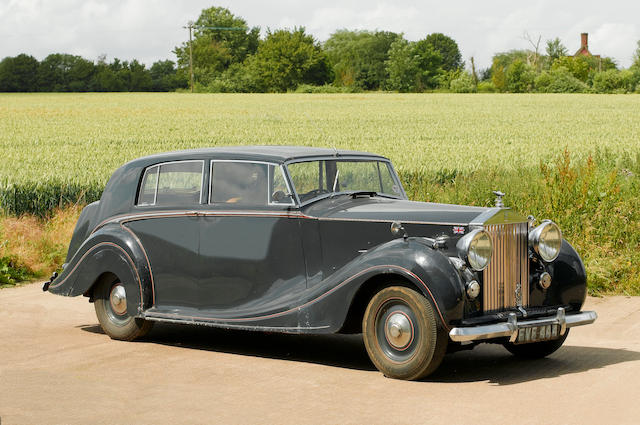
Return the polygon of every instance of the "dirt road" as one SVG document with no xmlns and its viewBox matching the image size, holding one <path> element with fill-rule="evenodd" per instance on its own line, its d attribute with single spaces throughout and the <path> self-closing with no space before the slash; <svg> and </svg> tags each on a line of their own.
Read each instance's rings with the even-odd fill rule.
<svg viewBox="0 0 640 425">
<path fill-rule="evenodd" d="M 0 290 L 0 424 L 177 424 L 188 423 L 345 424 L 394 423 L 403 424 L 640 424 L 640 298 L 617 297 L 587 300 L 587 308 L 596 310 L 600 316 L 595 325 L 573 329 L 564 347 L 549 358 L 528 362 L 515 359 L 500 346 L 484 345 L 472 351 L 448 355 L 439 370 L 425 382 L 404 382 L 384 378 L 369 362 L 359 336 L 285 336 L 163 324 L 157 325 L 145 341 L 129 343 L 112 340 L 102 333 L 91 305 L 83 297 L 69 298 L 42 293 L 39 284 Z"/>
</svg>

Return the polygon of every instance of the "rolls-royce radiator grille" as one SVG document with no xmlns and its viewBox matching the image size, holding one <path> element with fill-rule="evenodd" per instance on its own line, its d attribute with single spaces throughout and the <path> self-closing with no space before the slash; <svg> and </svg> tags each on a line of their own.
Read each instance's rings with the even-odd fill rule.
<svg viewBox="0 0 640 425">
<path fill-rule="evenodd" d="M 485 230 L 490 234 L 493 244 L 493 254 L 489 266 L 484 270 L 483 281 L 483 309 L 485 313 L 518 306 L 527 306 L 529 302 L 529 272 L 528 249 L 528 223 L 501 224 L 494 224 L 485 226 Z"/>
</svg>

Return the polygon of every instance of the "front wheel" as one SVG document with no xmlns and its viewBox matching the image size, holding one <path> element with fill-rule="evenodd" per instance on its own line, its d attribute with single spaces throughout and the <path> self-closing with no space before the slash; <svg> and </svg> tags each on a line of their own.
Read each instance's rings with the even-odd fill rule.
<svg viewBox="0 0 640 425">
<path fill-rule="evenodd" d="M 569 333 L 569 329 L 567 329 L 564 334 L 564 335 L 557 339 L 535 343 L 521 344 L 505 343 L 504 346 L 509 352 L 518 357 L 533 359 L 543 358 L 557 351 L 564 343 Z"/>
<path fill-rule="evenodd" d="M 363 338 L 369 357 L 377 368 L 387 377 L 408 380 L 417 380 L 425 377 L 435 371 L 440 364 L 446 352 L 448 337 L 436 319 L 434 308 L 429 300 L 412 289 L 398 286 L 391 286 L 383 289 L 372 298 L 365 312 L 363 320 Z"/>
<path fill-rule="evenodd" d="M 99 282 L 94 290 L 94 305 L 97 317 L 101 326 L 105 333 L 113 339 L 130 341 L 142 337 L 148 333 L 153 326 L 153 322 L 131 316 L 127 312 L 127 296 L 125 287 L 117 277 L 113 276 Z"/>
</svg>

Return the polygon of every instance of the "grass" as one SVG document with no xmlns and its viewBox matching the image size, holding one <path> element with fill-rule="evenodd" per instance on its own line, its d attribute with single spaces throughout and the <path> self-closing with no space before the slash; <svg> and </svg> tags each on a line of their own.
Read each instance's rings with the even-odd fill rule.
<svg viewBox="0 0 640 425">
<path fill-rule="evenodd" d="M 481 205 L 493 204 L 492 189 L 506 191 L 505 203 L 524 213 L 555 220 L 583 256 L 589 274 L 591 294 L 614 293 L 640 295 L 640 204 L 640 97 L 619 95 L 566 95 L 342 94 L 131 94 L 0 94 L 0 205 L 6 211 L 0 227 L 26 213 L 35 213 L 41 217 L 74 216 L 73 205 L 96 199 L 113 170 L 127 161 L 151 153 L 207 146 L 250 144 L 280 144 L 334 147 L 378 152 L 392 159 L 412 199 Z M 27 236 L 19 243 L 11 231 L 0 234 L 0 242 L 11 239 L 0 254 L 32 271 L 54 269 L 59 261 L 47 259 L 58 249 L 43 242 L 50 220 L 25 216 L 17 220 L 34 220 L 44 233 Z M 16 253 L 22 243 L 33 247 L 32 254 Z M 58 239 L 64 248 L 72 230 Z"/>
</svg>

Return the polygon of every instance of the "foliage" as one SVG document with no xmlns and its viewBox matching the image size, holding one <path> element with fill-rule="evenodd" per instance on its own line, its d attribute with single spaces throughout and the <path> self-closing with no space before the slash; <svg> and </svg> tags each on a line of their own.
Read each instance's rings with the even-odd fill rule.
<svg viewBox="0 0 640 425">
<path fill-rule="evenodd" d="M 506 88 L 509 92 L 518 93 L 530 92 L 532 89 L 535 76 L 535 73 L 532 67 L 526 64 L 521 59 L 516 59 L 509 67 L 506 73 L 505 79 L 506 81 Z"/>
<path fill-rule="evenodd" d="M 546 45 L 546 53 L 548 57 L 552 62 L 559 58 L 567 56 L 568 52 L 567 48 L 563 45 L 560 39 L 557 36 L 554 40 L 547 40 Z"/>
<path fill-rule="evenodd" d="M 81 209 L 77 204 L 66 208 L 54 210 L 44 218 L 40 218 L 29 215 L 23 215 L 19 217 L 0 216 L 0 287 L 10 285 L 30 278 L 41 277 L 49 274 L 60 267 L 66 256 L 67 247 Z"/>
<path fill-rule="evenodd" d="M 15 57 L 6 57 L 0 63 L 0 92 L 30 92 L 37 91 L 37 77 L 39 62 L 33 57 L 25 54 L 21 54 Z"/>
<path fill-rule="evenodd" d="M 431 89 L 436 88 L 439 84 L 439 79 L 442 73 L 442 56 L 425 40 L 421 40 L 417 42 L 409 42 L 403 38 L 395 41 L 391 46 L 387 63 L 387 69 L 389 73 L 389 79 L 387 84 L 387 88 L 401 92 L 421 92 L 427 89 Z"/>
<path fill-rule="evenodd" d="M 38 91 L 51 92 L 79 92 L 88 91 L 90 86 L 91 80 L 95 71 L 95 65 L 91 62 L 81 57 L 68 54 L 50 54 L 39 64 L 38 71 Z"/>
<path fill-rule="evenodd" d="M 0 288 L 7 286 L 11 286 L 18 282 L 26 280 L 32 277 L 33 273 L 18 262 L 15 258 L 9 257 L 0 257 Z"/>
<path fill-rule="evenodd" d="M 192 43 L 193 65 L 195 79 L 202 84 L 207 85 L 233 64 L 242 62 L 257 51 L 260 31 L 258 27 L 249 28 L 245 20 L 232 14 L 228 9 L 221 7 L 213 7 L 203 10 L 194 25 L 194 31 Z M 180 78 L 189 80 L 189 61 L 190 55 L 189 42 L 185 42 L 173 50 L 177 58 Z"/>
<path fill-rule="evenodd" d="M 535 78 L 534 84 L 537 91 L 543 93 L 584 93 L 589 91 L 589 87 L 585 83 L 574 77 L 574 76 L 567 68 L 561 67 L 557 67 L 549 71 L 544 71 Z"/>
<path fill-rule="evenodd" d="M 295 89 L 298 85 L 303 83 L 321 85 L 332 80 L 331 69 L 326 55 L 313 37 L 305 33 L 305 29 L 301 27 L 290 30 L 284 30 L 268 31 L 265 39 L 260 45 L 249 66 L 257 80 L 257 85 L 262 91 L 271 92 L 282 92 Z"/>
<path fill-rule="evenodd" d="M 305 84 L 301 84 L 296 88 L 295 93 L 318 93 L 322 94 L 333 93 L 356 93 L 361 91 L 356 87 L 338 86 L 326 84 L 321 86 L 315 85 Z"/>
<path fill-rule="evenodd" d="M 491 82 L 496 91 L 503 92 L 506 90 L 506 79 L 504 67 L 505 66 L 497 64 L 495 61 L 492 67 L 492 73 Z"/>
<path fill-rule="evenodd" d="M 622 93 L 633 92 L 635 88 L 635 77 L 633 72 L 629 70 L 617 71 L 619 70 L 610 70 L 596 73 L 593 77 L 593 87 L 596 92 L 601 93 Z"/>
<path fill-rule="evenodd" d="M 477 87 L 477 91 L 480 93 L 494 93 L 498 91 L 492 81 L 480 81 Z"/>
<path fill-rule="evenodd" d="M 388 73 L 385 63 L 389 58 L 389 51 L 392 43 L 402 36 L 392 32 L 377 31 L 373 32 L 367 31 L 351 31 L 346 29 L 335 31 L 323 45 L 326 54 L 333 67 L 335 78 L 334 83 L 338 86 L 352 86 L 367 90 L 379 90 L 388 78 Z"/>
<path fill-rule="evenodd" d="M 572 56 L 563 56 L 554 61 L 551 68 L 552 70 L 556 70 L 560 68 L 564 68 L 573 75 L 576 79 L 586 83 L 588 80 L 591 69 L 591 64 L 587 57 L 583 56 L 574 57 Z"/>
<path fill-rule="evenodd" d="M 154 63 L 150 68 L 149 72 L 151 79 L 151 89 L 158 92 L 167 91 L 172 91 L 181 88 L 187 87 L 187 80 L 178 76 L 176 70 L 174 62 L 169 60 L 161 60 Z"/>
<path fill-rule="evenodd" d="M 474 83 L 473 78 L 470 73 L 466 72 L 461 72 L 459 77 L 451 81 L 449 88 L 451 92 L 456 93 L 472 93 L 478 91 Z"/>
<path fill-rule="evenodd" d="M 462 69 L 464 65 L 458 45 L 452 38 L 441 33 L 432 33 L 427 36 L 424 41 L 428 45 L 434 50 L 439 53 L 442 59 L 442 63 L 441 66 L 444 71 L 454 71 Z"/>
</svg>

